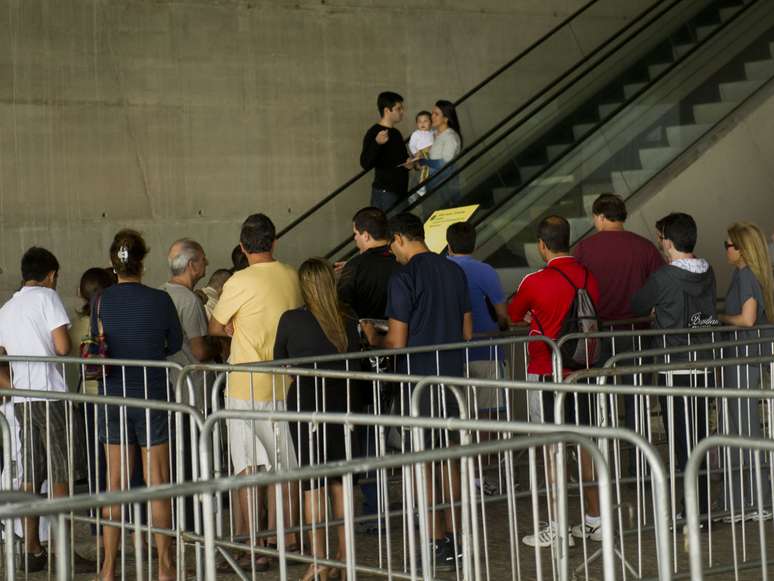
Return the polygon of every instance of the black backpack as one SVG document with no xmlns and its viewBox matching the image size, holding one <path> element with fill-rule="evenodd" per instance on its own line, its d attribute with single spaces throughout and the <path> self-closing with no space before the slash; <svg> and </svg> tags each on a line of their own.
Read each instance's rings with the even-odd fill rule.
<svg viewBox="0 0 774 581">
<path fill-rule="evenodd" d="M 589 271 L 584 268 L 585 274 L 583 286 L 579 288 L 558 268 L 547 266 L 547 268 L 557 272 L 575 289 L 575 296 L 564 318 L 558 336 L 554 339 L 558 340 L 566 335 L 578 333 L 594 333 L 599 331 L 599 321 L 596 308 L 587 290 Z M 599 362 L 601 351 L 599 338 L 587 338 L 577 337 L 564 342 L 560 347 L 563 368 L 573 370 L 584 369 L 592 367 Z M 542 326 L 538 321 L 541 333 L 545 335 Z"/>
</svg>

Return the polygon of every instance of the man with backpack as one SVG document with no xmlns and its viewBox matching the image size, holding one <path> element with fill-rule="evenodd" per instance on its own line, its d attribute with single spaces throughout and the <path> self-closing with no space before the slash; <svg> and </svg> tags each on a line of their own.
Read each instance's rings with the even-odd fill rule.
<svg viewBox="0 0 774 581">
<path fill-rule="evenodd" d="M 554 215 L 544 218 L 537 227 L 538 249 L 547 267 L 524 277 L 508 308 L 509 317 L 514 324 L 526 322 L 530 325 L 530 335 L 543 335 L 555 340 L 570 332 L 593 331 L 596 323 L 595 306 L 599 300 L 598 284 L 594 276 L 569 253 L 570 241 L 570 225 L 564 217 Z M 574 545 L 573 537 L 602 541 L 597 488 L 587 486 L 585 490 L 586 502 L 585 522 L 573 527 L 569 545 Z M 529 343 L 528 381 L 551 382 L 553 373 L 552 354 L 548 345 L 541 342 Z M 529 393 L 529 406 L 530 422 L 554 423 L 554 392 L 536 390 Z M 565 423 L 589 425 L 590 421 L 590 408 L 587 396 L 577 396 L 577 401 L 571 396 L 565 400 Z M 559 539 L 555 506 L 549 522 L 538 534 L 524 537 L 523 542 L 529 546 L 548 547 Z M 563 353 L 563 377 L 578 365 L 576 351 L 586 349 L 584 341 L 570 341 Z M 581 459 L 583 481 L 593 481 L 593 467 L 590 457 L 582 452 Z M 549 479 L 554 480 L 553 470 L 549 470 Z M 588 359 L 594 359 L 596 355 L 590 354 Z"/>
</svg>

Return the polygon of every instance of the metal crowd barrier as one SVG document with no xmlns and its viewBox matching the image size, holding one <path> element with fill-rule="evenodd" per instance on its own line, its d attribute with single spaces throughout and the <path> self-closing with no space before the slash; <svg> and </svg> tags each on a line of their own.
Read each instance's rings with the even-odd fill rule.
<svg viewBox="0 0 774 581">
<path fill-rule="evenodd" d="M 352 492 L 351 482 L 353 474 L 408 466 L 409 471 L 419 475 L 423 473 L 423 464 L 458 459 L 463 461 L 471 456 L 510 451 L 523 448 L 551 445 L 564 441 L 572 441 L 588 449 L 600 466 L 601 485 L 605 491 L 609 489 L 604 462 L 592 442 L 579 433 L 554 433 L 514 440 L 462 446 L 436 451 L 417 452 L 402 456 L 395 455 L 379 459 L 365 459 L 341 462 L 323 467 L 303 468 L 288 472 L 273 472 L 252 474 L 248 476 L 151 487 L 134 491 L 125 491 L 54 499 L 45 503 L 19 500 L 0 506 L 0 520 L 32 516 L 56 516 L 61 529 L 66 529 L 67 514 L 114 505 L 130 505 L 137 511 L 141 503 L 197 495 L 201 497 L 206 506 L 215 493 L 243 487 L 278 484 L 291 479 L 296 480 L 319 476 L 329 478 L 339 476 L 349 483 L 348 490 Z M 205 509 L 204 579 L 216 580 L 215 557 L 217 541 L 214 535 L 213 513 Z M 412 545 L 412 569 L 408 575 L 392 574 L 392 578 L 433 579 L 426 556 L 416 545 Z M 324 419 L 345 423 L 378 421 L 382 425 L 396 424 L 400 418 L 375 419 L 368 416 L 335 417 L 331 416 Z M 57 580 L 70 579 L 69 562 L 63 559 L 57 570 Z M 354 541 L 347 557 L 350 567 L 345 571 L 349 579 L 355 579 Z M 67 534 L 61 534 L 56 538 L 62 554 L 69 551 Z M 605 560 L 604 579 L 615 579 L 611 560 Z M 605 509 L 603 527 L 612 527 L 611 512 Z M 457 420 L 454 428 L 464 429 L 475 423 Z M 471 556 L 465 556 L 467 570 L 476 570 Z M 212 444 L 203 433 L 201 442 L 203 452 Z M 413 427 L 424 428 L 421 420 L 408 418 Z M 353 523 L 350 512 L 343 524 L 350 531 Z M 286 566 L 280 566 L 280 579 L 287 579 Z M 418 570 L 416 556 L 422 565 L 421 578 Z M 606 546 L 605 557 L 611 556 L 610 546 Z M 469 578 L 481 579 L 478 573 L 473 572 Z M 607 437 L 616 437 L 614 431 L 608 431 Z M 280 546 L 279 556 L 281 560 L 284 547 Z M 217 420 L 212 418 L 207 422 L 210 426 Z M 655 467 L 658 472 L 658 459 L 653 455 L 656 460 Z M 523 424 L 514 428 L 524 430 Z M 206 466 L 206 452 L 202 456 Z M 564 574 L 559 577 L 565 580 L 568 575 Z M 280 415 L 292 416 L 286 412 Z"/>
<path fill-rule="evenodd" d="M 680 488 L 678 482 L 687 463 L 699 453 L 701 441 L 714 433 L 729 436 L 773 437 L 774 391 L 771 384 L 774 368 L 774 356 L 761 356 L 692 361 L 585 370 L 572 375 L 572 392 L 593 397 L 599 425 L 617 425 L 616 400 L 621 396 L 633 397 L 645 411 L 635 429 L 655 447 L 664 442 L 670 470 L 672 539 L 675 557 L 672 570 L 678 572 L 678 537 L 682 516 L 678 507 Z M 727 452 L 695 460 L 702 464 L 702 506 L 708 538 L 708 564 L 714 563 L 730 546 L 735 559 L 740 552 L 742 562 L 747 562 L 746 529 L 761 511 L 760 497 L 756 491 L 754 462 L 751 453 Z M 631 534 L 638 534 L 647 524 L 647 513 L 644 509 L 644 499 L 647 494 L 647 472 L 633 453 L 628 462 L 636 461 L 637 528 Z M 613 377 L 648 377 L 657 373 L 662 379 L 663 386 L 648 385 L 644 380 L 636 381 L 637 385 L 608 385 L 607 380 Z M 622 453 L 619 445 L 614 445 L 612 460 L 603 440 L 601 444 L 618 480 L 622 482 Z M 659 441 L 654 413 L 656 397 L 659 404 L 665 437 Z M 567 395 L 559 394 L 556 400 L 556 414 L 562 409 Z M 741 377 L 755 379 L 755 383 L 739 383 Z M 761 339 L 751 341 L 751 348 L 756 349 Z M 599 383 L 583 384 L 583 379 L 595 380 Z M 726 380 L 729 374 L 733 377 L 730 386 Z M 766 518 L 770 518 L 771 510 L 766 508 Z M 653 350 L 661 356 L 664 350 Z M 733 349 L 746 347 L 734 344 Z M 672 350 L 685 352 L 686 348 Z"/>
<path fill-rule="evenodd" d="M 725 436 L 713 436 L 699 442 L 686 467 L 684 485 L 687 512 L 686 527 L 687 531 L 691 579 L 702 581 L 705 576 L 728 575 L 738 579 L 741 572 L 748 571 L 752 573 L 760 567 L 760 579 L 768 579 L 771 562 L 768 557 L 769 546 L 766 532 L 769 527 L 765 522 L 771 519 L 771 511 L 774 492 L 763 480 L 770 479 L 770 473 L 774 466 L 774 441 Z M 740 559 L 735 538 L 730 557 L 732 563 L 725 563 L 721 559 L 729 557 L 728 551 L 716 551 L 712 555 L 712 550 L 705 556 L 703 549 L 701 530 L 707 520 L 707 515 L 702 513 L 700 506 L 699 490 L 701 459 L 713 449 L 730 453 L 732 449 L 752 451 L 755 493 L 760 502 L 752 514 L 753 534 L 746 534 L 745 527 L 742 527 L 742 541 L 743 553 Z M 754 536 L 756 531 L 758 543 L 756 547 Z M 761 452 L 765 453 L 765 462 L 761 457 Z"/>
<path fill-rule="evenodd" d="M 4 404 L 4 419 L 9 420 L 8 438 L 3 430 L 3 478 L 5 490 L 23 485 L 27 491 L 51 497 L 55 494 L 71 495 L 80 489 L 94 495 L 109 487 L 111 472 L 115 487 L 135 487 L 172 478 L 178 482 L 195 477 L 198 464 L 198 430 L 202 421 L 192 408 L 177 402 L 194 400 L 191 385 L 183 382 L 170 383 L 170 373 L 183 370 L 175 363 L 126 360 L 89 360 L 65 357 L 32 357 L 2 356 L 0 362 L 10 363 L 11 380 L 18 385 L 32 366 L 45 366 L 47 374 L 53 369 L 63 377 L 71 377 L 66 367 L 75 368 L 80 376 L 86 365 L 101 365 L 103 382 L 110 368 L 118 375 L 118 385 L 124 387 L 118 395 L 112 396 L 14 388 L 0 391 Z M 113 518 L 99 514 L 68 516 L 69 534 L 87 538 L 94 536 L 94 549 L 88 548 L 86 557 L 77 556 L 79 568 L 96 573 L 103 556 L 99 538 L 105 530 L 115 527 L 120 528 L 119 548 L 126 543 L 125 529 L 130 517 L 139 525 L 146 523 L 147 547 L 152 547 L 151 532 L 173 537 L 177 543 L 177 554 L 171 558 L 184 566 L 183 535 L 190 528 L 201 530 L 200 511 L 193 504 L 185 505 L 181 500 L 160 516 L 163 522 L 170 518 L 170 527 L 153 527 L 155 508 L 145 507 L 139 513 Z M 44 545 L 49 532 L 37 522 L 26 520 L 22 523 L 10 523 L 4 529 L 8 547 L 13 547 L 16 537 L 22 538 L 16 562 L 27 576 L 32 574 L 27 549 L 37 543 Z M 169 442 L 167 457 L 156 456 L 146 447 L 133 446 L 135 436 L 150 442 Z M 140 369 L 144 380 L 142 388 L 130 392 L 125 388 L 128 368 Z M 150 378 L 154 369 L 158 369 L 164 383 L 153 392 Z M 102 443 L 106 440 L 114 444 L 109 458 Z M 56 563 L 50 554 L 44 567 L 51 571 Z M 122 570 L 126 562 L 122 550 L 118 562 Z M 134 430 L 129 427 L 139 423 L 145 426 Z M 125 396 L 133 394 L 146 399 L 133 399 Z M 63 453 L 67 471 L 62 473 Z"/>
</svg>

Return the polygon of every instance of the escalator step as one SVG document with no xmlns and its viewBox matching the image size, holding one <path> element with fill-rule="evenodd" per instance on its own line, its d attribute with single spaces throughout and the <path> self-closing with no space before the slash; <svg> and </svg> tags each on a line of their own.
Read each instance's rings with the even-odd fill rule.
<svg viewBox="0 0 774 581">
<path fill-rule="evenodd" d="M 759 79 L 748 81 L 741 81 L 725 83 L 721 83 L 719 86 L 720 96 L 723 101 L 740 102 L 744 100 L 765 83 L 766 81 Z"/>
<path fill-rule="evenodd" d="M 735 102 L 717 102 L 715 103 L 704 103 L 693 106 L 693 112 L 696 123 L 701 124 L 712 124 L 716 123 L 726 116 L 739 104 Z"/>
<path fill-rule="evenodd" d="M 748 80 L 767 80 L 774 77 L 774 61 L 770 60 L 760 61 L 750 62 L 745 64 L 745 72 Z"/>
</svg>

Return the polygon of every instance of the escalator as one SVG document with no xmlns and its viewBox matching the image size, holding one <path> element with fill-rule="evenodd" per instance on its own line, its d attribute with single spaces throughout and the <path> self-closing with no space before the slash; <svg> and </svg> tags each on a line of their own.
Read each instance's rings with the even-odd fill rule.
<svg viewBox="0 0 774 581">
<path fill-rule="evenodd" d="M 472 219 L 478 231 L 478 257 L 499 268 L 532 267 L 540 263 L 534 243 L 534 225 L 547 214 L 558 213 L 570 219 L 575 241 L 591 229 L 590 204 L 599 193 L 616 192 L 629 199 L 774 77 L 774 3 L 769 0 L 674 0 L 653 3 L 632 21 L 590 51 L 485 132 L 431 182 L 428 193 L 416 204 L 401 203 L 389 213 L 410 210 L 426 216 L 440 207 L 479 204 L 479 209 Z M 339 243 L 333 245 L 327 255 L 333 259 L 345 258 L 354 251 L 346 229 Z"/>
</svg>

